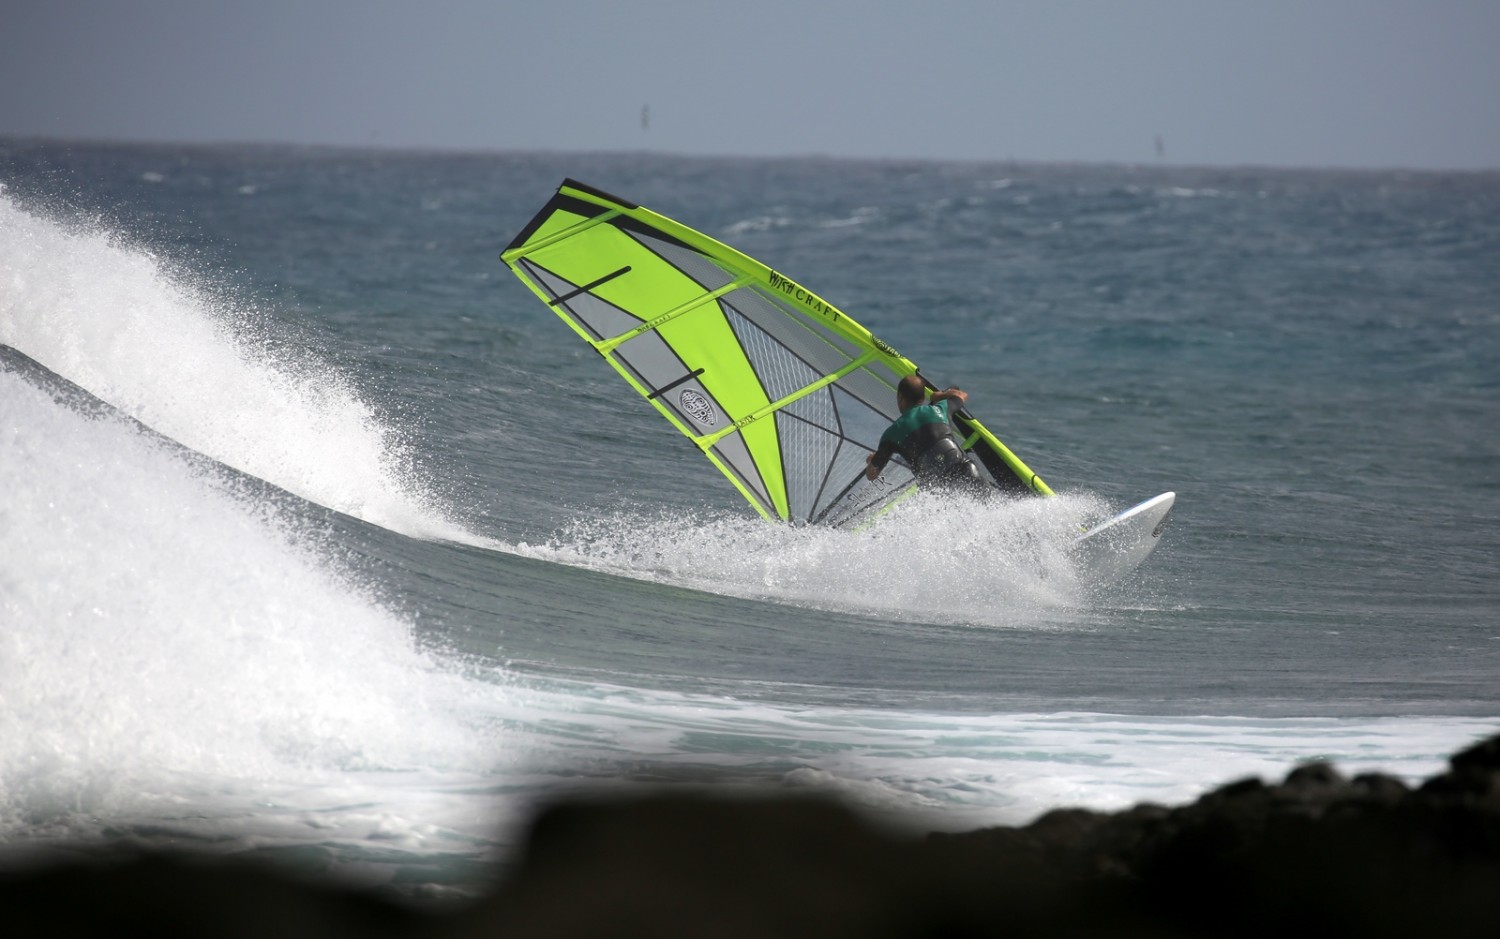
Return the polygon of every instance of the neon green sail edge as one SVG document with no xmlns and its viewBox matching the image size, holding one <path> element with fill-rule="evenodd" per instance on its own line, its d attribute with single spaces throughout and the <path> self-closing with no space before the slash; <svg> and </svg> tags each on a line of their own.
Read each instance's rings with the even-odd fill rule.
<svg viewBox="0 0 1500 939">
<path fill-rule="evenodd" d="M 760 421 L 856 371 L 877 366 L 898 378 L 918 372 L 918 367 L 829 302 L 797 282 L 733 248 L 676 221 L 568 179 L 560 188 L 549 209 L 562 197 L 596 207 L 601 211 L 587 218 L 564 210 L 549 212 L 545 207 L 500 256 L 510 269 L 580 337 L 598 351 L 635 390 L 708 457 L 762 516 L 787 520 L 790 516 L 774 423 Z M 733 363 L 716 363 L 714 395 L 732 404 L 742 416 L 712 434 L 695 431 L 639 381 L 614 353 L 623 344 L 649 331 L 672 332 L 682 317 L 748 285 L 767 290 L 780 301 L 863 351 L 846 365 L 771 401 L 752 372 L 736 381 Z M 576 288 L 572 293 L 618 291 L 628 288 L 631 296 L 646 300 L 641 305 L 659 313 L 616 334 L 597 338 L 564 310 L 559 297 L 534 281 L 519 261 L 568 242 L 574 254 L 588 255 L 591 230 L 623 218 L 701 253 L 734 277 L 730 282 L 709 292 L 679 276 L 654 276 L 648 265 L 637 271 L 630 265 Z M 1039 495 L 1053 495 L 1045 483 L 974 417 L 962 411 L 954 420 L 965 437 L 965 446 L 986 448 L 1025 488 Z M 715 444 L 737 431 L 745 438 L 745 446 L 757 448 L 756 466 L 765 484 L 763 494 L 753 491 L 714 451 Z M 696 319 L 694 329 L 712 329 L 715 320 Z M 619 251 L 618 242 L 600 243 L 601 250 Z M 742 389 L 754 388 L 759 397 L 745 398 Z M 713 336 L 694 336 L 696 343 L 713 342 Z M 735 345 L 725 324 L 726 346 Z M 604 283 L 629 270 L 632 276 Z"/>
</svg>

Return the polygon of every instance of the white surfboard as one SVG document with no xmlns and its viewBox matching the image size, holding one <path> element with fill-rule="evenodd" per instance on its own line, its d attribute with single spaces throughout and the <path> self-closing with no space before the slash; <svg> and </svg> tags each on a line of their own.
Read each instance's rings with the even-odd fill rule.
<svg viewBox="0 0 1500 939">
<path fill-rule="evenodd" d="M 1139 566 L 1158 544 L 1175 500 L 1175 492 L 1166 492 L 1132 507 L 1093 527 L 1078 537 L 1073 546 L 1073 553 L 1081 568 L 1087 570 L 1100 581 L 1118 578 Z"/>
</svg>

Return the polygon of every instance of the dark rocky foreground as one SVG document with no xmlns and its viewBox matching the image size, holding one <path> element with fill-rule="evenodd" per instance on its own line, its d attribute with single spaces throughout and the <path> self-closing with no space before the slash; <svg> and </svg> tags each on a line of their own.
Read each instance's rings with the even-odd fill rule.
<svg viewBox="0 0 1500 939">
<path fill-rule="evenodd" d="M 464 909 L 436 915 L 363 893 L 312 886 L 260 867 L 178 858 L 151 857 L 34 872 L 0 881 L 0 923 L 11 936 L 415 937 L 782 936 L 1269 936 L 1296 929 L 1315 936 L 1500 936 L 1500 739 L 1499 735 L 1452 757 L 1450 770 L 1413 789 L 1386 775 L 1345 778 L 1330 764 L 1302 765 L 1276 785 L 1250 779 L 1229 784 L 1177 809 L 1145 805 L 1115 814 L 1059 809 L 1024 827 L 912 838 L 873 826 L 839 805 L 805 799 L 724 799 L 677 795 L 558 805 L 539 817 L 515 870 L 493 895 Z"/>
</svg>

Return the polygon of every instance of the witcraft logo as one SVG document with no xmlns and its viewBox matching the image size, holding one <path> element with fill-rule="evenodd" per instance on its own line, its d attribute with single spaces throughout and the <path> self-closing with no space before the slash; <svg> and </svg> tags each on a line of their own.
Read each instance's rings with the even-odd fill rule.
<svg viewBox="0 0 1500 939">
<path fill-rule="evenodd" d="M 699 423 L 710 428 L 716 424 L 717 416 L 712 404 L 702 395 L 691 389 L 686 389 L 679 396 L 679 402 L 685 412 Z"/>
<path fill-rule="evenodd" d="M 804 304 L 814 312 L 834 322 L 838 321 L 841 315 L 838 311 L 819 297 L 793 281 L 773 270 L 769 272 L 768 283 L 770 287 Z"/>
</svg>

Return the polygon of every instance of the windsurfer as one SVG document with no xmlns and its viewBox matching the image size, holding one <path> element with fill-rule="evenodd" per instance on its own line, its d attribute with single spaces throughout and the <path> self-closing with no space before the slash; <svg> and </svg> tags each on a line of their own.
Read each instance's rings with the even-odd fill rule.
<svg viewBox="0 0 1500 939">
<path fill-rule="evenodd" d="M 882 435 L 878 449 L 867 457 L 866 479 L 873 481 L 879 477 L 893 454 L 899 452 L 912 468 L 919 482 L 924 485 L 936 484 L 950 487 L 969 486 L 978 492 L 982 487 L 979 471 L 952 434 L 949 413 L 949 401 L 957 400 L 961 408 L 967 400 L 967 393 L 955 387 L 933 392 L 929 401 L 924 381 L 915 374 L 903 378 L 897 387 L 897 405 L 902 414 Z"/>
</svg>

